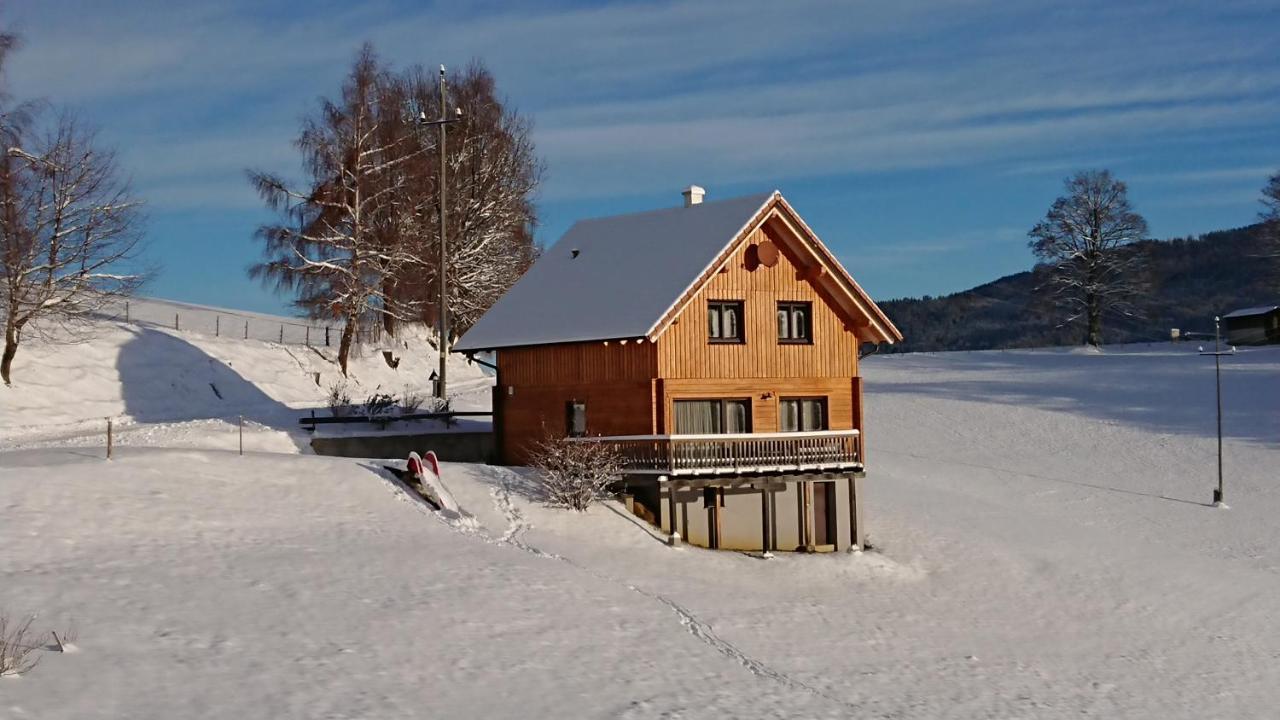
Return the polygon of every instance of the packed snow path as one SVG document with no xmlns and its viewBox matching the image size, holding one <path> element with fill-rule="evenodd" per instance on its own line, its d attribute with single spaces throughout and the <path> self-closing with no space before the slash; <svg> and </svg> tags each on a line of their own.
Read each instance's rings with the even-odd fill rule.
<svg viewBox="0 0 1280 720">
<path fill-rule="evenodd" d="M 771 561 L 687 547 L 674 551 L 610 506 L 575 515 L 531 502 L 528 477 L 519 471 L 445 464 L 448 487 L 480 524 L 469 529 L 444 522 L 371 461 L 228 452 L 126 449 L 109 464 L 88 448 L 0 453 L 0 606 L 15 614 L 38 611 L 43 627 L 79 626 L 76 655 L 47 654 L 34 673 L 0 682 L 0 717 L 656 717 L 1070 717 L 1271 718 L 1280 699 L 1280 490 L 1274 486 L 1280 352 L 1243 353 L 1225 375 L 1229 511 L 1207 507 L 1213 482 L 1212 369 L 1184 349 L 1159 348 L 1092 355 L 1064 352 L 970 353 L 873 358 L 867 361 L 870 537 L 875 553 L 815 557 L 781 554 Z"/>
</svg>

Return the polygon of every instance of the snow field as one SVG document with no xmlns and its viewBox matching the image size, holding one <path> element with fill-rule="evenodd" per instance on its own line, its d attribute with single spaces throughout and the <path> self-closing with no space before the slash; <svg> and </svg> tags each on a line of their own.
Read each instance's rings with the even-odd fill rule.
<svg viewBox="0 0 1280 720">
<path fill-rule="evenodd" d="M 1114 348 L 1095 355 L 1060 350 L 887 356 L 866 359 L 869 553 L 815 556 L 780 553 L 772 560 L 686 547 L 675 550 L 611 503 L 581 515 L 544 507 L 531 498 L 530 477 L 522 470 L 445 463 L 443 480 L 478 527 L 446 523 L 370 461 L 279 454 L 127 447 L 110 464 L 75 448 L 0 452 L 0 606 L 16 614 L 37 611 L 47 627 L 80 626 L 79 653 L 47 656 L 31 675 L 0 682 L 0 717 L 612 717 L 1271 718 L 1280 695 L 1280 537 L 1278 349 L 1251 350 L 1223 363 L 1228 511 L 1207 506 L 1215 474 L 1212 364 L 1184 346 Z"/>
</svg>

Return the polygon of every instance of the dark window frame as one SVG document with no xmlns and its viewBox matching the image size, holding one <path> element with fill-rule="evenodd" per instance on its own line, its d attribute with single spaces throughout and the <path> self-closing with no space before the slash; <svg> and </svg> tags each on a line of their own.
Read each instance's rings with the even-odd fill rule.
<svg viewBox="0 0 1280 720">
<path fill-rule="evenodd" d="M 830 429 L 829 398 L 825 396 L 796 396 L 792 397 L 779 397 L 778 422 L 780 432 L 803 432 L 824 431 Z M 821 428 L 807 429 L 802 428 L 804 415 L 803 410 L 805 402 L 819 402 L 821 409 Z M 797 407 L 797 428 L 793 430 L 787 430 L 782 427 L 786 415 L 783 406 L 788 403 L 800 403 Z"/>
<path fill-rule="evenodd" d="M 721 432 L 711 434 L 728 434 L 727 428 L 728 424 L 728 403 L 741 403 L 745 405 L 745 415 L 746 429 L 737 432 L 748 433 L 753 432 L 753 406 L 751 397 L 681 397 L 672 399 L 672 431 L 675 432 L 674 419 L 676 417 L 675 404 L 681 402 L 697 402 L 714 403 L 718 406 L 719 424 Z"/>
<path fill-rule="evenodd" d="M 587 435 L 587 409 L 586 402 L 582 400 L 569 400 L 565 402 L 566 437 L 583 437 Z M 581 431 L 575 431 L 575 411 L 581 407 Z"/>
<path fill-rule="evenodd" d="M 708 319 L 707 337 L 710 344 L 745 344 L 745 302 L 741 300 L 709 300 L 707 303 Z M 737 316 L 737 335 L 733 337 L 725 337 L 723 328 L 724 313 L 727 308 L 735 311 Z M 721 336 L 711 336 L 710 319 L 713 313 L 717 315 L 717 325 Z"/>
<path fill-rule="evenodd" d="M 777 340 L 779 344 L 791 344 L 804 345 L 813 344 L 813 314 L 811 301 L 778 301 L 775 313 L 775 325 L 778 312 L 786 310 L 786 324 L 788 335 L 786 338 L 779 332 Z M 805 320 L 805 336 L 800 338 L 794 337 L 793 310 L 802 310 Z"/>
</svg>

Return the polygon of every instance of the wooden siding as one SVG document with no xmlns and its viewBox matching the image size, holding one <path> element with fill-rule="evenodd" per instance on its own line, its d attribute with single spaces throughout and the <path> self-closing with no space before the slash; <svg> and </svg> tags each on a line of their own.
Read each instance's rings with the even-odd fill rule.
<svg viewBox="0 0 1280 720">
<path fill-rule="evenodd" d="M 527 464 L 529 445 L 551 435 L 563 435 L 566 431 L 565 404 L 573 399 L 587 403 L 587 432 L 594 435 L 646 434 L 654 432 L 654 378 L 656 374 L 656 347 L 651 343 L 632 340 L 624 344 L 618 341 L 575 343 L 504 349 L 497 351 L 498 385 L 495 389 L 494 417 L 498 418 L 499 448 L 503 461 L 512 464 Z"/>
<path fill-rule="evenodd" d="M 720 378 L 668 379 L 663 381 L 663 418 L 673 418 L 673 401 L 679 399 L 750 398 L 753 432 L 780 432 L 778 404 L 781 399 L 805 397 L 825 397 L 828 404 L 828 430 L 861 429 L 861 420 L 857 407 L 855 392 L 851 392 L 850 377 L 833 378 Z M 658 433 L 672 433 L 675 429 L 660 421 Z"/>
<path fill-rule="evenodd" d="M 563 436 L 566 432 L 566 402 L 585 401 L 587 432 L 592 435 L 625 435 L 653 433 L 652 384 L 647 382 L 508 387 L 498 393 L 502 418 L 499 441 L 504 463 L 521 465 L 528 463 L 530 444 L 545 439 L 548 435 Z"/>
<path fill-rule="evenodd" d="M 631 340 L 624 344 L 620 341 L 572 343 L 504 349 L 497 351 L 497 364 L 504 383 L 512 386 L 590 384 L 622 381 L 647 382 L 656 376 L 656 349 L 653 343 Z"/>
<path fill-rule="evenodd" d="M 717 273 L 698 291 L 672 324 L 656 341 L 658 377 L 665 378 L 776 378 L 782 377 L 835 378 L 850 378 L 857 374 L 857 339 L 811 282 L 802 278 L 797 259 L 778 238 L 772 241 L 780 250 L 778 263 L 772 268 L 760 266 L 748 271 L 744 258 L 746 247 L 770 238 L 770 230 L 759 228 L 752 232 L 734 250 L 723 271 Z M 740 344 L 708 343 L 707 302 L 712 300 L 744 300 L 745 342 Z M 809 301 L 812 305 L 811 332 L 813 344 L 779 344 L 777 339 L 776 310 L 778 301 Z"/>
</svg>

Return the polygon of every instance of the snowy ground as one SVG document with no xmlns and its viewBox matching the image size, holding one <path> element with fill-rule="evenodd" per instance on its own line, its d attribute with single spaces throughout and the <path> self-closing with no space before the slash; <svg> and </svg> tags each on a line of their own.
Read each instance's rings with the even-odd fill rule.
<svg viewBox="0 0 1280 720">
<path fill-rule="evenodd" d="M 49 343 L 34 335 L 23 343 L 15 361 L 12 387 L 0 386 L 0 449 L 56 445 L 99 446 L 104 443 L 106 418 L 113 418 L 119 445 L 230 449 L 238 447 L 238 417 L 245 417 L 247 449 L 284 452 L 308 447 L 309 437 L 299 428 L 298 419 L 312 410 L 327 416 L 326 395 L 334 383 L 345 382 L 352 401 L 359 404 L 373 392 L 430 395 L 430 373 L 438 366 L 437 355 L 422 330 L 406 329 L 398 340 L 355 348 L 345 381 L 336 363 L 336 348 L 286 344 L 211 333 L 216 310 L 181 305 L 192 326 L 182 330 L 118 322 L 98 322 L 91 338 L 75 344 Z M 488 409 L 491 378 L 459 356 L 450 363 L 452 405 L 456 410 Z M 397 368 L 388 367 L 381 350 L 388 349 L 399 362 Z M 132 303 L 147 308 L 169 308 L 168 304 L 139 300 Z M 254 315 L 260 322 L 269 322 L 273 316 Z"/>
<path fill-rule="evenodd" d="M 688 548 L 673 550 L 610 505 L 580 516 L 543 507 L 528 497 L 528 478 L 510 470 L 446 464 L 444 480 L 481 529 L 450 526 L 412 499 L 375 462 L 262 452 L 128 448 L 108 464 L 88 448 L 37 448 L 0 452 L 0 606 L 15 614 L 39 611 L 41 627 L 79 626 L 76 654 L 47 653 L 32 674 L 0 681 L 0 718 L 131 717 L 646 717 L 1271 718 L 1280 695 L 1280 491 L 1273 485 L 1280 455 L 1280 350 L 1251 351 L 1225 361 L 1227 509 L 1207 507 L 1214 480 L 1213 365 L 1187 347 L 1114 348 L 1103 353 L 1036 351 L 889 356 L 866 360 L 871 553 L 757 558 Z"/>
</svg>

